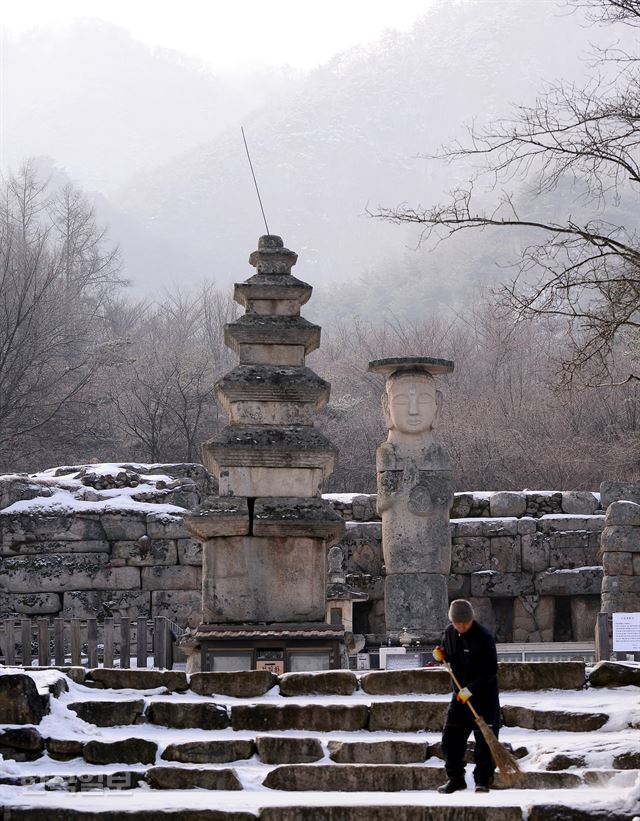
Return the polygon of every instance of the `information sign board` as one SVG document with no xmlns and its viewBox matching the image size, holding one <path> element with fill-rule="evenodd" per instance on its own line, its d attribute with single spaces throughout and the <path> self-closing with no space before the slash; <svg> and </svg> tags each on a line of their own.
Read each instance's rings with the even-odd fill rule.
<svg viewBox="0 0 640 821">
<path fill-rule="evenodd" d="M 613 652 L 640 652 L 640 612 L 633 613 L 613 613 Z"/>
<path fill-rule="evenodd" d="M 422 667 L 420 652 L 408 652 L 404 653 L 389 653 L 386 657 L 386 670 L 392 670 L 418 668 Z"/>
</svg>

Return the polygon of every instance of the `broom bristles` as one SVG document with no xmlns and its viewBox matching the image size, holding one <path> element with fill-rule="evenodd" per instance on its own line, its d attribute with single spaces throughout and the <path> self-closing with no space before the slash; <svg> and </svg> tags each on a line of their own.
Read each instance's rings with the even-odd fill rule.
<svg viewBox="0 0 640 821">
<path fill-rule="evenodd" d="M 500 743 L 491 729 L 486 722 L 481 716 L 476 716 L 476 723 L 490 751 L 492 758 L 501 777 L 502 782 L 509 786 L 517 782 L 522 776 L 522 772 L 516 760 L 510 752 Z"/>
</svg>

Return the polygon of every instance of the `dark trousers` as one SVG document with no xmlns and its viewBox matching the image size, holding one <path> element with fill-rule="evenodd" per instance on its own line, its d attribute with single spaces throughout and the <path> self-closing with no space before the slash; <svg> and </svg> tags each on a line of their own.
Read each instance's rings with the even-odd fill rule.
<svg viewBox="0 0 640 821">
<path fill-rule="evenodd" d="M 488 785 L 493 777 L 495 766 L 488 747 L 481 732 L 477 729 L 472 712 L 467 705 L 458 702 L 454 696 L 448 710 L 442 738 L 442 748 L 445 759 L 445 768 L 449 780 L 464 780 L 465 766 L 464 760 L 468 738 L 473 731 L 475 742 L 474 760 L 474 780 L 476 784 Z M 499 727 L 499 706 L 496 700 L 496 704 L 482 705 L 477 710 L 498 737 Z"/>
</svg>

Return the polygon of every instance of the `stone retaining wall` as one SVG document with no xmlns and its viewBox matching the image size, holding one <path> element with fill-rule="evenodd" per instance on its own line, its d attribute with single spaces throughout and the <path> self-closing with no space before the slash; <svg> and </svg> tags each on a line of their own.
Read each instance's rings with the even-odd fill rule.
<svg viewBox="0 0 640 821">
<path fill-rule="evenodd" d="M 194 506 L 211 491 L 211 478 L 201 465 L 91 465 L 55 469 L 36 476 L 0 476 L 0 617 L 167 617 L 181 625 L 197 626 L 201 613 L 201 546 L 190 538 L 182 522 L 181 509 Z M 474 603 L 480 620 L 497 630 L 500 641 L 592 640 L 600 599 L 602 564 L 598 549 L 605 518 L 597 494 L 581 492 L 456 493 L 452 511 L 453 570 L 449 582 L 449 597 L 467 597 Z M 375 495 L 330 494 L 326 497 L 347 521 L 347 532 L 339 544 L 344 552 L 348 583 L 369 595 L 369 601 L 355 605 L 355 632 L 384 633 L 384 568 Z"/>
</svg>

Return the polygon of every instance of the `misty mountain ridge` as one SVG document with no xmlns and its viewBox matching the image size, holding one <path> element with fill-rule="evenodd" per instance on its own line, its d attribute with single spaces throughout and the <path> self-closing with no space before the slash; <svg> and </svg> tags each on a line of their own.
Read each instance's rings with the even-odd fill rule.
<svg viewBox="0 0 640 821">
<path fill-rule="evenodd" d="M 11 66 L 23 66 L 37 52 L 26 72 L 27 91 L 14 89 L 10 103 L 19 112 L 17 132 L 25 153 L 50 153 L 84 186 L 99 188 L 98 215 L 108 222 L 110 236 L 121 244 L 126 273 L 139 295 L 212 278 L 223 288 L 251 274 L 246 259 L 265 230 L 239 129 L 244 124 L 271 232 L 279 234 L 301 256 L 295 273 L 317 289 L 305 315 L 332 318 L 392 312 L 397 316 L 421 316 L 464 301 L 476 283 L 510 275 L 495 267 L 517 249 L 516 236 L 474 232 L 441 244 L 419 247 L 419 230 L 372 220 L 366 211 L 402 203 L 430 205 L 468 176 L 471 166 L 419 159 L 456 137 L 464 141 L 466 124 L 509 115 L 511 101 L 532 103 L 547 82 L 563 77 L 580 83 L 589 73 L 582 60 L 591 42 L 609 45 L 616 35 L 608 27 L 587 27 L 578 13 L 570 14 L 552 2 L 482 0 L 440 1 L 408 33 L 388 32 L 375 43 L 352 48 L 305 76 L 275 72 L 247 77 L 243 95 L 233 83 L 173 54 L 150 50 L 113 26 L 85 24 L 47 44 L 45 32 L 36 32 L 11 51 Z M 85 41 L 77 53 L 71 46 L 75 38 Z M 35 142 L 51 149 L 30 150 Z M 47 74 L 44 90 L 36 82 Z"/>
</svg>

